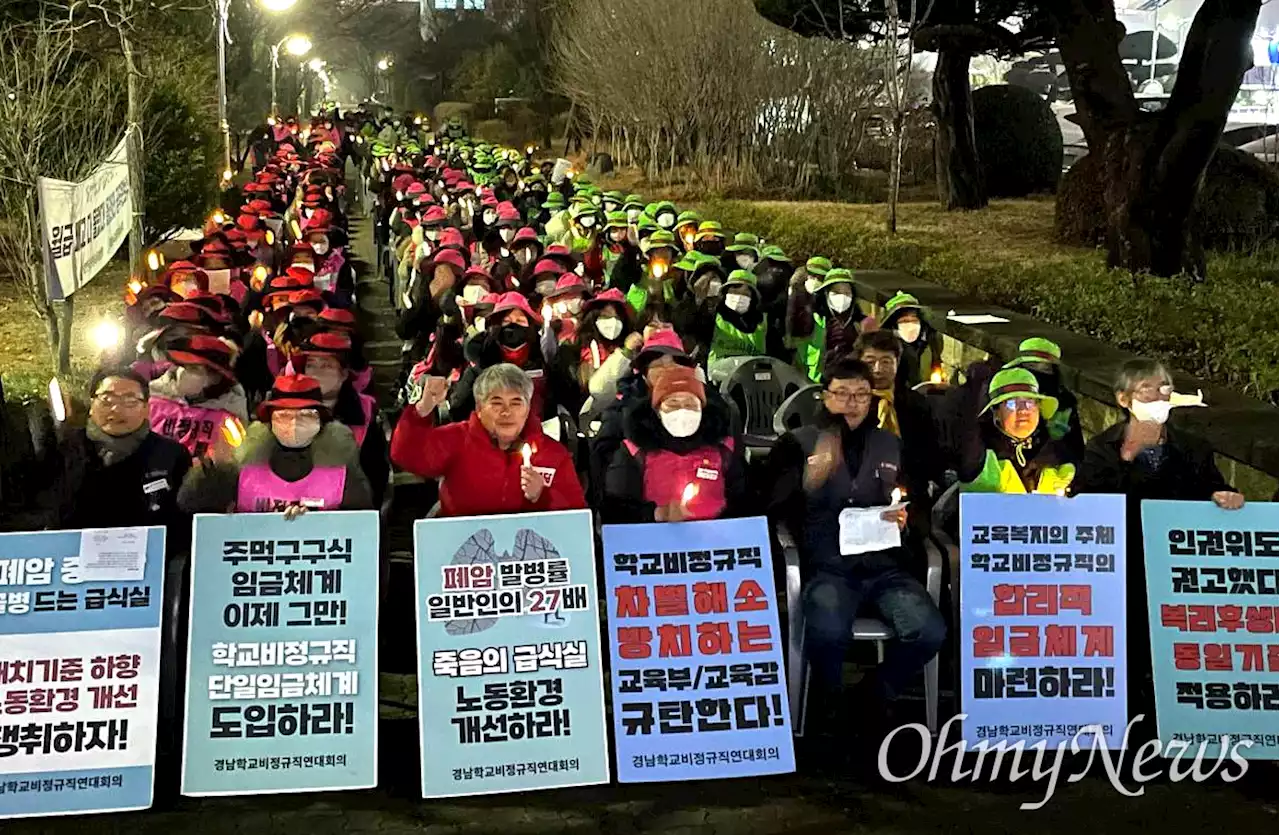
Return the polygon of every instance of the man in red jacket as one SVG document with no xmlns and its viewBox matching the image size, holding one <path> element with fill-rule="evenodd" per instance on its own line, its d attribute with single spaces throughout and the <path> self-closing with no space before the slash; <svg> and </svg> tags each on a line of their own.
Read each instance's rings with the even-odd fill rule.
<svg viewBox="0 0 1280 835">
<path fill-rule="evenodd" d="M 441 517 L 579 509 L 587 506 L 571 455 L 561 444 L 543 434 L 539 421 L 529 417 L 533 383 L 526 373 L 514 364 L 502 363 L 483 370 L 475 380 L 475 410 L 465 422 L 436 425 L 436 409 L 447 399 L 447 381 L 440 377 L 427 377 L 419 400 L 404 409 L 391 440 L 391 459 L 397 467 L 424 478 L 441 478 L 440 495 Z"/>
</svg>

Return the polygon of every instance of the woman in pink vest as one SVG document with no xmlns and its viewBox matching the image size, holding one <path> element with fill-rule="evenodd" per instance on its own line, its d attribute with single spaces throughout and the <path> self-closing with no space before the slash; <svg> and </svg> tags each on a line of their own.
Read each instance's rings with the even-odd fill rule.
<svg viewBox="0 0 1280 835">
<path fill-rule="evenodd" d="M 152 430 L 181 443 L 194 458 L 202 458 L 210 454 L 228 418 L 242 423 L 248 420 L 246 396 L 232 369 L 237 351 L 235 344 L 224 338 L 198 333 L 175 341 L 165 351 L 165 358 L 173 366 L 149 384 L 149 419 Z"/>
<path fill-rule="evenodd" d="M 661 371 L 654 382 L 650 399 L 636 402 L 624 416 L 626 440 L 614 457 L 605 477 L 606 500 L 601 510 L 605 523 L 646 522 L 673 522 L 714 519 L 747 513 L 746 473 L 740 447 L 734 441 L 729 410 L 721 400 L 708 401 L 703 384 L 696 369 L 675 365 Z"/>
<path fill-rule="evenodd" d="M 230 455 L 223 446 L 215 460 L 207 461 L 189 473 L 178 496 L 179 506 L 190 513 L 261 512 L 284 512 L 290 518 L 308 510 L 352 510 L 373 508 L 370 486 L 360 467 L 358 450 L 350 430 L 332 417 L 317 381 L 305 375 L 280 375 L 268 397 L 256 412 L 260 421 L 250 426 L 243 444 Z"/>
<path fill-rule="evenodd" d="M 335 421 L 346 425 L 351 431 L 359 450 L 360 465 L 371 486 L 375 507 L 381 506 L 390 472 L 386 432 L 379 415 L 375 398 L 359 391 L 351 365 L 356 352 L 349 335 L 334 331 L 317 331 L 294 354 L 292 364 L 296 371 L 316 380 L 320 387 L 323 402 Z"/>
</svg>

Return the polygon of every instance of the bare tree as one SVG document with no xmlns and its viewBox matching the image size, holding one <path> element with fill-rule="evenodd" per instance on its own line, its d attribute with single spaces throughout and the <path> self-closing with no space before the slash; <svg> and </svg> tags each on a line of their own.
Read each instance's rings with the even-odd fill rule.
<svg viewBox="0 0 1280 835">
<path fill-rule="evenodd" d="M 30 22 L 0 26 L 0 272 L 11 274 L 28 296 L 47 333 L 49 347 L 61 374 L 68 370 L 73 308 L 69 298 L 58 311 L 50 300 L 45 272 L 43 238 L 37 202 L 37 177 L 46 176 L 73 181 L 83 179 L 110 151 L 120 136 L 121 82 L 112 65 L 95 61 L 78 50 L 78 37 L 82 28 L 66 20 L 42 16 Z"/>
</svg>

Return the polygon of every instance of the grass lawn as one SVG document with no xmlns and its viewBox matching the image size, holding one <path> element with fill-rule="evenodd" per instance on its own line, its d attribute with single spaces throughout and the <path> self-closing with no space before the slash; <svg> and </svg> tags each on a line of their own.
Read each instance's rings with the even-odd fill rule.
<svg viewBox="0 0 1280 835">
<path fill-rule="evenodd" d="M 891 237 L 884 231 L 885 205 L 733 200 L 707 200 L 698 205 L 705 218 L 719 220 L 729 231 L 749 230 L 784 248 L 795 264 L 819 253 L 853 269 L 897 269 L 956 290 L 972 298 L 1012 309 L 1134 352 L 1156 356 L 1204 380 L 1230 386 L 1256 398 L 1275 402 L 1278 385 L 1277 249 L 1248 255 L 1210 254 L 1208 280 L 1199 286 L 1182 279 L 1140 278 L 1105 268 L 1105 252 L 1061 245 L 1052 242 L 1053 198 L 996 201 L 982 212 L 946 212 L 935 203 L 907 203 L 900 207 L 899 232 Z"/>
<path fill-rule="evenodd" d="M 6 399 L 12 402 L 45 397 L 54 366 L 47 340 L 45 325 L 38 317 L 22 289 L 12 280 L 0 280 L 0 375 L 3 379 Z M 88 338 L 93 325 L 103 318 L 120 319 L 124 308 L 123 290 L 127 269 L 113 262 L 75 294 L 75 313 L 72 348 L 72 373 L 64 383 L 64 390 L 78 395 L 96 367 L 97 355 Z"/>
</svg>

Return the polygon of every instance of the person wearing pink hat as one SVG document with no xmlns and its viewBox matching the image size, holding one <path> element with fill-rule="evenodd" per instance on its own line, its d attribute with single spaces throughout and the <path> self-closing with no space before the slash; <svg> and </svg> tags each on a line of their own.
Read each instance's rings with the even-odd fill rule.
<svg viewBox="0 0 1280 835">
<path fill-rule="evenodd" d="M 188 513 L 283 512 L 288 520 L 311 510 L 360 510 L 374 507 L 370 484 L 359 464 L 359 452 L 350 430 L 335 418 L 325 403 L 319 382 L 307 375 L 280 375 L 257 412 L 258 420 L 248 427 L 240 446 L 193 467 L 178 494 L 178 506 Z"/>
<path fill-rule="evenodd" d="M 185 338 L 173 341 L 166 346 L 163 357 L 173 366 L 149 384 L 149 417 L 153 430 L 182 444 L 192 457 L 199 458 L 209 454 L 220 433 L 223 422 L 229 418 L 244 422 L 248 417 L 246 396 L 233 371 L 239 350 L 231 341 L 208 334 L 195 333 Z"/>
<path fill-rule="evenodd" d="M 558 279 L 566 272 L 560 263 L 552 259 L 544 258 L 534 264 L 529 274 L 530 279 L 528 283 L 521 281 L 521 288 L 531 301 L 538 304 L 549 296 L 554 293 Z"/>
<path fill-rule="evenodd" d="M 574 273 L 561 274 L 557 280 L 553 291 L 545 297 L 542 312 L 549 325 L 547 332 L 555 341 L 551 343 L 551 354 L 555 354 L 554 345 L 576 342 L 578 325 L 584 304 L 590 294 L 581 277 Z"/>
<path fill-rule="evenodd" d="M 521 271 L 533 264 L 541 257 L 543 246 L 536 231 L 530 227 L 522 227 L 516 231 L 510 245 L 512 256 Z"/>
<path fill-rule="evenodd" d="M 597 375 L 602 375 L 601 386 L 608 377 L 615 384 L 624 362 L 629 363 L 630 358 L 643 346 L 643 336 L 634 330 L 631 320 L 631 310 L 621 292 L 615 289 L 608 289 L 598 293 L 584 303 L 576 338 L 568 352 L 562 349 L 560 363 L 570 363 L 573 370 L 572 376 L 577 379 L 584 393 L 593 396 L 598 393 L 592 382 Z"/>
</svg>

